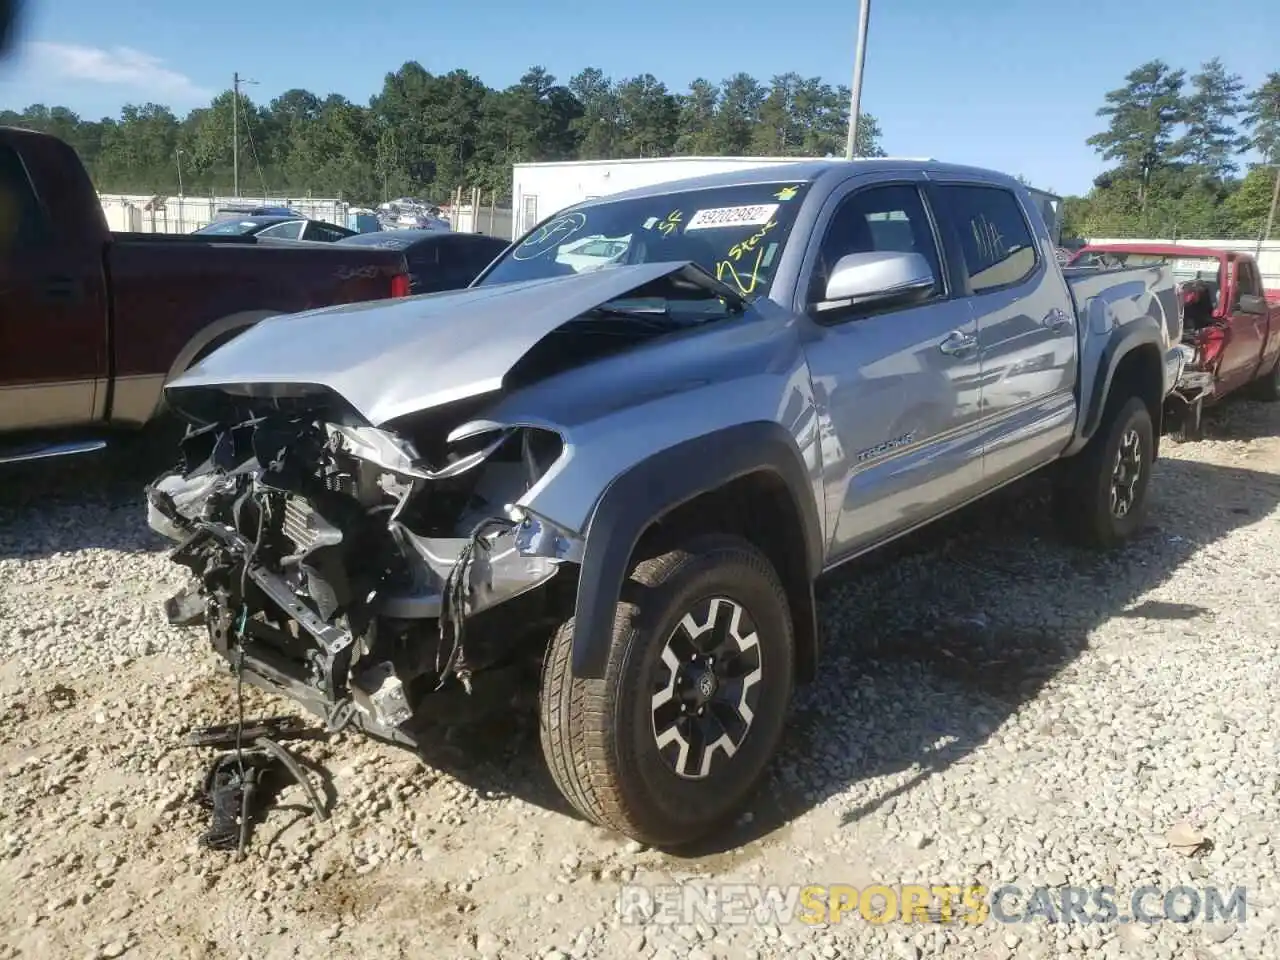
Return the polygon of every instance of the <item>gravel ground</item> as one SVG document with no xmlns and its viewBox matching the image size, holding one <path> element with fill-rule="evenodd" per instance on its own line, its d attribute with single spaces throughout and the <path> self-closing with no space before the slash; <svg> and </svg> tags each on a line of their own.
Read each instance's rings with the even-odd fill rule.
<svg viewBox="0 0 1280 960">
<path fill-rule="evenodd" d="M 447 738 L 425 759 L 347 734 L 302 749 L 326 776 L 334 819 L 317 825 L 297 787 L 284 792 L 255 834 L 245 861 L 197 845 L 206 817 L 189 799 L 210 758 L 179 743 L 189 726 L 235 719 L 234 687 L 197 632 L 168 628 L 157 606 L 179 577 L 143 523 L 137 482 L 81 461 L 7 475 L 0 501 L 0 957 L 616 957 L 1025 957 L 1078 956 L 1182 958 L 1279 956 L 1280 705 L 1277 700 L 1280 486 L 1280 407 L 1234 403 L 1211 418 L 1206 442 L 1168 449 L 1157 469 L 1151 525 L 1137 544 L 1107 560 L 1065 549 L 1052 538 L 1032 483 L 844 575 L 821 595 L 826 644 L 821 680 L 798 696 L 784 751 L 750 815 L 716 845 L 679 857 L 630 845 L 569 816 L 542 767 L 531 718 L 518 712 Z M 616 902 L 621 884 L 736 882 L 764 884 L 925 884 L 1115 887 L 1121 912 L 1137 886 L 1247 887 L 1246 922 L 871 924 L 856 915 L 832 926 L 736 922 L 715 915 L 688 923 L 622 924 Z M 250 691 L 246 714 L 297 711 Z"/>
</svg>

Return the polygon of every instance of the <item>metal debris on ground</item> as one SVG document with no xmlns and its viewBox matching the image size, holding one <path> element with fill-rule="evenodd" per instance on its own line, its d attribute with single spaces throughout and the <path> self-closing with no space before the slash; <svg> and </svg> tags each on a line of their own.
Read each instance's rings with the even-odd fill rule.
<svg viewBox="0 0 1280 960">
<path fill-rule="evenodd" d="M 305 791 L 318 820 L 329 820 L 329 814 L 297 758 L 268 734 L 278 739 L 314 738 L 324 732 L 306 726 L 295 717 L 272 717 L 242 724 L 216 725 L 192 730 L 187 737 L 188 746 L 230 746 L 234 748 L 219 753 L 212 762 L 196 797 L 199 806 L 210 813 L 210 826 L 200 837 L 201 845 L 211 850 L 236 850 L 238 859 L 243 858 L 254 822 L 261 819 L 274 796 L 289 778 L 297 782 Z M 251 747 L 239 746 L 251 736 Z"/>
</svg>

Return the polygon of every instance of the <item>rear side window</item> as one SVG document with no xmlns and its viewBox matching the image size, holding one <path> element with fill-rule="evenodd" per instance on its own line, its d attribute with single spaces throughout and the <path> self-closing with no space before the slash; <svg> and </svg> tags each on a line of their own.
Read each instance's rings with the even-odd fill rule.
<svg viewBox="0 0 1280 960">
<path fill-rule="evenodd" d="M 1253 263 L 1248 261 L 1237 261 L 1237 284 L 1240 295 L 1259 297 L 1263 295 L 1261 284 Z"/>
<path fill-rule="evenodd" d="M 20 249 L 25 246 L 41 242 L 45 239 L 46 225 L 42 209 L 24 165 L 18 153 L 10 147 L 0 146 L 0 250 Z"/>
<path fill-rule="evenodd" d="M 996 290 L 1021 283 L 1035 271 L 1037 263 L 1034 237 L 1014 194 L 1004 188 L 966 185 L 940 186 L 940 194 L 958 232 L 971 287 L 975 294 Z"/>
<path fill-rule="evenodd" d="M 325 242 L 335 242 L 348 235 L 336 228 L 325 224 L 312 223 L 308 231 L 308 239 L 313 239 Z"/>
</svg>

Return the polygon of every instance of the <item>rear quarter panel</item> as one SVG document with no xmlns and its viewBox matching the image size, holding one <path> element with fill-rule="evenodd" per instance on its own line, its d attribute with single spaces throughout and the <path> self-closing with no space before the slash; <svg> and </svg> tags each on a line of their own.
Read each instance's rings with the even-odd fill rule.
<svg viewBox="0 0 1280 960">
<path fill-rule="evenodd" d="M 1080 336 L 1081 359 L 1079 393 L 1081 403 L 1080 428 L 1072 452 L 1088 438 L 1101 412 L 1100 407 L 1119 357 L 1135 345 L 1154 344 L 1164 359 L 1182 335 L 1182 320 L 1172 268 L 1165 263 L 1103 271 L 1092 267 L 1067 267 L 1062 270 L 1075 302 Z M 1166 370 L 1165 395 L 1171 389 Z"/>
</svg>

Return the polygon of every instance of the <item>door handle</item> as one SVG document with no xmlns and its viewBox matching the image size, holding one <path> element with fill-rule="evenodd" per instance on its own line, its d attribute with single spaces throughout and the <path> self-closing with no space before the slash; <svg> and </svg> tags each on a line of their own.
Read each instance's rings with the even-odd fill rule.
<svg viewBox="0 0 1280 960">
<path fill-rule="evenodd" d="M 1053 332 L 1059 331 L 1071 325 L 1071 318 L 1066 312 L 1059 308 L 1053 308 L 1043 319 L 1043 324 Z"/>
<path fill-rule="evenodd" d="M 46 300 L 61 301 L 76 301 L 79 297 L 79 286 L 73 278 L 64 276 L 55 276 L 46 278 L 43 289 L 43 295 Z"/>
<path fill-rule="evenodd" d="M 976 352 L 978 342 L 976 336 L 968 335 L 958 330 L 952 332 L 939 343 L 939 349 L 943 354 L 954 357 L 963 357 L 971 355 Z"/>
</svg>

